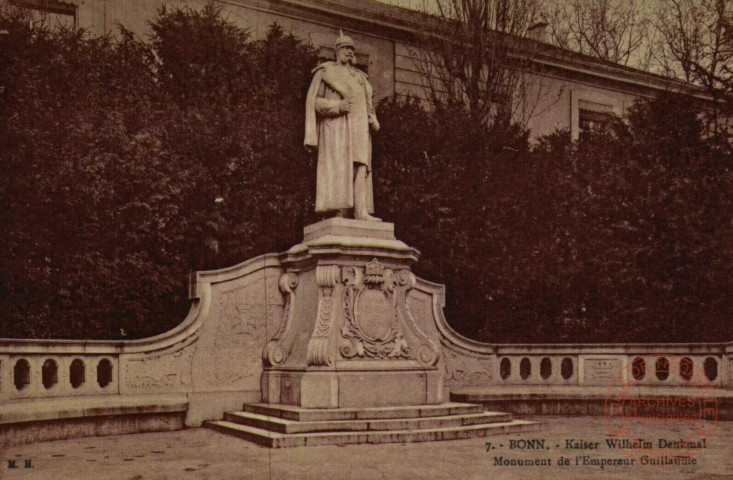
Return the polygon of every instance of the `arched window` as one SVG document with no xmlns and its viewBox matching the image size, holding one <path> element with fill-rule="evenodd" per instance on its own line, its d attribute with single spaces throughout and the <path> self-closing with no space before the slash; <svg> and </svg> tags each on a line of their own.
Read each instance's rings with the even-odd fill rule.
<svg viewBox="0 0 733 480">
<path fill-rule="evenodd" d="M 45 389 L 49 389 L 58 383 L 58 364 L 52 359 L 47 359 L 42 366 L 42 382 L 45 388 Z"/>
<path fill-rule="evenodd" d="M 102 359 L 99 363 L 97 367 L 97 382 L 100 387 L 104 388 L 108 386 L 112 381 L 112 366 L 111 362 L 107 359 Z"/>
<path fill-rule="evenodd" d="M 70 381 L 72 388 L 76 389 L 85 383 L 85 365 L 81 359 L 76 359 L 71 362 L 70 368 Z"/>
<path fill-rule="evenodd" d="M 542 378 L 546 380 L 547 379 L 551 376 L 552 366 L 550 358 L 545 357 L 541 360 L 540 367 L 540 374 Z"/>
<path fill-rule="evenodd" d="M 530 358 L 523 358 L 520 363 L 520 377 L 524 380 L 528 378 L 531 374 L 531 363 L 529 359 Z"/>
<path fill-rule="evenodd" d="M 14 370 L 14 383 L 18 391 L 25 389 L 30 383 L 30 365 L 28 361 L 24 359 L 20 359 L 15 363 Z"/>
<path fill-rule="evenodd" d="M 500 363 L 500 375 L 503 380 L 506 380 L 511 374 L 511 361 L 507 358 L 503 358 Z"/>
</svg>

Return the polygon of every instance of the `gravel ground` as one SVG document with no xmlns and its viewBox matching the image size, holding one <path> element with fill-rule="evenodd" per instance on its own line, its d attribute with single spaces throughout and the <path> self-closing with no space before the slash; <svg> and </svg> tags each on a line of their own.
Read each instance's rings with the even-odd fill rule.
<svg viewBox="0 0 733 480">
<path fill-rule="evenodd" d="M 627 460 L 632 457 L 605 447 L 606 431 L 603 417 L 522 417 L 544 423 L 546 430 L 537 433 L 506 435 L 447 442 L 269 449 L 203 428 L 171 432 L 88 438 L 48 442 L 6 448 L 0 456 L 0 479 L 116 480 L 181 479 L 385 479 L 608 479 L 660 479 L 733 480 L 733 422 L 720 422 L 696 457 L 697 465 L 673 466 L 640 466 L 638 456 L 634 466 L 575 465 L 575 456 L 587 456 L 589 461 L 609 458 Z M 650 425 L 643 433 L 647 440 L 679 439 L 684 429 L 678 426 Z M 550 458 L 552 466 L 499 466 L 494 463 L 499 456 L 505 461 Z M 538 439 L 545 440 L 545 450 L 510 449 L 509 440 Z M 565 441 L 569 439 L 599 442 L 600 449 L 578 450 L 567 449 Z M 562 456 L 571 460 L 571 466 L 559 466 L 556 461 Z M 13 459 L 18 469 L 7 469 L 8 461 Z M 24 468 L 26 458 L 31 460 L 33 468 Z M 486 452 L 486 442 L 491 442 L 494 449 Z"/>
</svg>

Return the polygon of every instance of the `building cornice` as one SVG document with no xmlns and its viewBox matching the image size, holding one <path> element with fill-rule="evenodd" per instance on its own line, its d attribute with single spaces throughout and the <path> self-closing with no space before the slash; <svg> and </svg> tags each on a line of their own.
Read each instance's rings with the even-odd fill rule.
<svg viewBox="0 0 733 480">
<path fill-rule="evenodd" d="M 438 30 L 439 20 L 432 16 L 420 12 L 382 3 L 375 0 L 229 0 L 222 3 L 256 7 L 261 10 L 309 20 L 336 28 L 344 28 L 414 45 L 418 45 L 420 37 L 430 30 Z M 532 39 L 506 36 L 517 53 L 529 57 L 536 65 L 566 72 L 566 76 L 580 75 L 594 77 L 617 84 L 617 88 L 634 90 L 647 90 L 647 94 L 670 90 L 690 94 L 701 99 L 710 100 L 702 88 L 688 83 L 565 49 Z"/>
</svg>

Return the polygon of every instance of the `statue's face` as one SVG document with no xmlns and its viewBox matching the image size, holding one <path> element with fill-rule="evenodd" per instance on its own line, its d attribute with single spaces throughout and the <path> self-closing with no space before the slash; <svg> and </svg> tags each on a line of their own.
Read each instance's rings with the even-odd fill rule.
<svg viewBox="0 0 733 480">
<path fill-rule="evenodd" d="M 350 46 L 345 46 L 338 49 L 337 56 L 337 60 L 339 64 L 355 64 L 355 49 Z"/>
</svg>

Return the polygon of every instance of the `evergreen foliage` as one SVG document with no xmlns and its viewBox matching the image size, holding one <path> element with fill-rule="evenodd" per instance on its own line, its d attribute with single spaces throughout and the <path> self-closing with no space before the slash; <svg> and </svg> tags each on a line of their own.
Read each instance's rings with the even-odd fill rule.
<svg viewBox="0 0 733 480">
<path fill-rule="evenodd" d="M 0 289 L 0 337 L 65 338 L 137 338 L 164 332 L 183 320 L 188 309 L 187 280 L 189 271 L 229 266 L 263 253 L 281 251 L 300 241 L 303 226 L 314 222 L 315 156 L 302 148 L 305 95 L 317 57 L 314 51 L 273 24 L 265 39 L 255 41 L 209 6 L 199 11 L 186 8 L 161 9 L 152 24 L 152 41 L 144 43 L 122 27 L 115 37 L 89 38 L 82 32 L 30 29 L 27 20 L 3 13 L 0 27 L 8 30 L 0 46 L 0 127 L 2 147 Z M 374 141 L 375 196 L 379 216 L 396 224 L 398 238 L 423 252 L 416 273 L 447 285 L 447 318 L 460 333 L 483 340 L 505 342 L 730 341 L 733 239 L 731 154 L 728 144 L 707 136 L 698 110 L 684 97 L 663 96 L 633 107 L 624 121 L 617 120 L 605 131 L 571 143 L 568 132 L 555 132 L 530 149 L 527 132 L 509 124 L 477 125 L 461 106 L 449 105 L 429 111 L 413 99 L 386 99 L 377 107 L 382 128 Z"/>
<path fill-rule="evenodd" d="M 210 6 L 201 11 L 161 9 L 153 23 L 152 43 L 142 42 L 122 27 L 115 37 L 89 38 L 82 32 L 31 29 L 25 19 L 7 14 L 1 21 L 10 34 L 5 36 L 0 81 L 6 90 L 0 101 L 4 176 L 0 191 L 2 205 L 0 303 L 4 313 L 0 336 L 75 338 L 128 338 L 148 336 L 170 329 L 183 319 L 190 305 L 186 297 L 188 271 L 226 266 L 268 251 L 281 251 L 300 239 L 302 224 L 313 221 L 308 206 L 313 203 L 315 158 L 302 149 L 303 106 L 312 66 L 318 62 L 314 52 L 274 24 L 262 41 L 248 41 L 248 33 L 222 20 L 217 11 Z"/>
<path fill-rule="evenodd" d="M 383 130 L 377 140 L 376 171 L 390 174 L 377 176 L 378 198 L 387 198 L 388 218 L 395 219 L 400 238 L 422 250 L 423 258 L 416 268 L 419 275 L 448 285 L 446 317 L 460 333 L 481 340 L 504 342 L 674 342 L 730 340 L 733 284 L 733 178 L 730 147 L 705 131 L 700 110 L 685 96 L 663 95 L 654 100 L 636 103 L 624 120 L 615 119 L 603 133 L 584 135 L 578 142 L 571 142 L 569 132 L 559 131 L 541 138 L 532 151 L 527 153 L 524 132 L 508 130 L 479 133 L 463 123 L 461 112 L 427 112 L 415 101 L 387 100 L 380 107 Z"/>
</svg>

